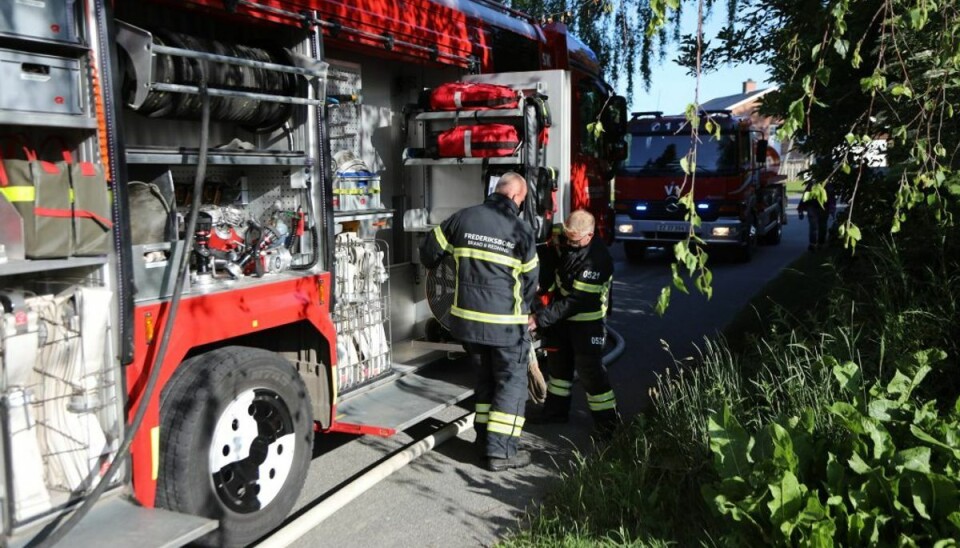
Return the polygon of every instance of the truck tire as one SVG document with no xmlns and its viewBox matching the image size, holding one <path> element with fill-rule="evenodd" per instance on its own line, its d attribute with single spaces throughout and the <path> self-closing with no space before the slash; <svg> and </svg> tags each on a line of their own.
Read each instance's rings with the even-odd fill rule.
<svg viewBox="0 0 960 548">
<path fill-rule="evenodd" d="M 313 426 L 309 394 L 297 371 L 286 360 L 274 353 L 255 348 L 224 347 L 183 362 L 163 391 L 160 424 L 160 462 L 155 503 L 158 507 L 219 520 L 220 528 L 198 541 L 202 546 L 245 546 L 277 527 L 290 512 L 304 483 L 312 454 Z"/>
<path fill-rule="evenodd" d="M 758 234 L 757 221 L 755 217 L 751 217 L 749 223 L 747 233 L 743 241 L 735 250 L 735 257 L 737 261 L 744 263 L 749 263 L 752 259 L 758 243 Z"/>
<path fill-rule="evenodd" d="M 782 223 L 778 217 L 776 226 L 763 235 L 761 242 L 765 245 L 777 245 L 781 242 L 782 236 Z"/>
<path fill-rule="evenodd" d="M 629 263 L 639 263 L 643 261 L 646 254 L 647 246 L 641 242 L 631 241 L 623 241 L 625 255 Z"/>
</svg>

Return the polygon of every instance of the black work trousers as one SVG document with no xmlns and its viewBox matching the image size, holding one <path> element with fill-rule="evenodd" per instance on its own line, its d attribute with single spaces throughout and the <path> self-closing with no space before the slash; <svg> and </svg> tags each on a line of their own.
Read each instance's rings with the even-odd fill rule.
<svg viewBox="0 0 960 548">
<path fill-rule="evenodd" d="M 478 367 L 478 376 L 475 394 L 476 404 L 475 428 L 479 445 L 485 448 L 485 456 L 495 458 L 510 458 L 516 454 L 524 422 L 525 403 L 527 398 L 527 373 L 529 358 L 530 342 L 525 338 L 516 345 L 505 347 L 466 343 L 465 347 Z"/>
<path fill-rule="evenodd" d="M 809 229 L 809 244 L 812 246 L 821 246 L 825 245 L 827 237 L 829 215 L 827 211 L 818 204 L 813 204 L 807 210 Z"/>
<path fill-rule="evenodd" d="M 596 429 L 607 431 L 612 430 L 620 421 L 615 398 L 607 373 L 602 361 L 606 330 L 602 320 L 580 322 L 565 320 L 550 328 L 543 339 L 548 358 L 548 383 L 544 414 L 549 417 L 565 419 L 569 414 L 573 381 L 575 371 L 586 392 L 588 404 Z"/>
</svg>

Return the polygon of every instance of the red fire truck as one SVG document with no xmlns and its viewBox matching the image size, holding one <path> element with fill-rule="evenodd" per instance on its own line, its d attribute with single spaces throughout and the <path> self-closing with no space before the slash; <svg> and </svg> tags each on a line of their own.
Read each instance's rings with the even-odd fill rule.
<svg viewBox="0 0 960 548">
<path fill-rule="evenodd" d="M 696 154 L 694 200 L 701 223 L 695 233 L 709 245 L 733 251 L 739 259 L 747 261 L 752 257 L 757 243 L 778 244 L 786 221 L 786 195 L 783 180 L 767 163 L 768 144 L 761 132 L 752 127 L 749 119 L 733 115 L 728 111 L 701 112 L 698 144 Z M 670 246 L 688 234 L 687 212 L 679 198 L 690 192 L 693 182 L 681 169 L 681 159 L 691 159 L 692 143 L 690 125 L 684 116 L 664 116 L 661 112 L 644 113 L 634 113 L 628 125 L 628 152 L 626 161 L 617 170 L 615 198 L 617 240 L 622 241 L 628 260 L 635 262 L 642 260 L 648 247 Z M 708 119 L 719 128 L 719 135 L 712 135 L 706 130 Z"/>
<path fill-rule="evenodd" d="M 453 288 L 429 283 L 415 253 L 421 237 L 453 211 L 482 201 L 497 176 L 509 170 L 524 172 L 532 188 L 524 214 L 542 237 L 574 208 L 590 208 L 611 235 L 610 174 L 625 131 L 625 102 L 602 80 L 595 55 L 560 25 L 543 26 L 490 0 L 154 0 L 12 2 L 0 10 L 0 348 L 2 534 L 9 545 L 60 540 L 82 544 L 149 535 L 150 544 L 201 542 L 244 546 L 267 533 L 287 517 L 305 479 L 315 435 L 337 432 L 386 436 L 470 395 L 474 377 L 467 367 L 435 365 L 449 347 L 423 340 L 424 325 Z M 424 91 L 455 81 L 500 85 L 516 93 L 515 105 L 504 109 L 431 109 Z M 437 135 L 469 123 L 477 134 L 494 122 L 514 128 L 519 145 L 497 156 L 437 154 Z M 607 130 L 597 139 L 585 127 L 599 119 Z M 64 516 L 91 512 L 75 526 Z"/>
</svg>

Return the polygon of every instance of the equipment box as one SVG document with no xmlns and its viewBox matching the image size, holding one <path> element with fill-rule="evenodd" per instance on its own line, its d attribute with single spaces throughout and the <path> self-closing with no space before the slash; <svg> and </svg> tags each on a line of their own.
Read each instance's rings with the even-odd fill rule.
<svg viewBox="0 0 960 548">
<path fill-rule="evenodd" d="M 37 54 L 27 54 L 0 48 L 0 79 L 4 91 L 0 95 L 0 110 L 6 110 L 33 113 L 44 113 L 78 115 L 83 114 L 80 98 L 80 60 Z"/>
<path fill-rule="evenodd" d="M 137 245 L 132 246 L 133 250 L 133 268 L 135 292 L 134 300 L 140 302 L 169 297 L 172 293 L 175 277 L 170 277 L 169 272 L 178 268 L 184 248 L 184 241 L 177 241 L 172 244 L 167 242 Z M 189 290 L 189 279 L 184 286 L 184 292 Z"/>
<path fill-rule="evenodd" d="M 78 37 L 75 28 L 74 0 L 2 0 L 0 8 L 0 35 L 39 40 L 51 40 L 60 42 L 77 43 Z"/>
</svg>

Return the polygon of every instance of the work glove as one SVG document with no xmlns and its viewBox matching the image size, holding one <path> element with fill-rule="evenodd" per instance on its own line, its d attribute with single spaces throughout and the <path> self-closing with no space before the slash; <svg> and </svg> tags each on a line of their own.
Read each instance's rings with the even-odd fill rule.
<svg viewBox="0 0 960 548">
<path fill-rule="evenodd" d="M 529 352 L 528 371 L 528 396 L 530 400 L 537 404 L 541 404 L 546 401 L 547 391 L 547 384 L 541 371 L 539 366 L 539 362 L 535 351 L 532 347 Z"/>
</svg>

